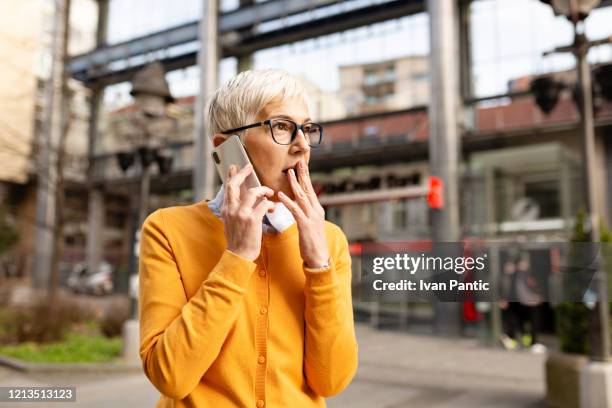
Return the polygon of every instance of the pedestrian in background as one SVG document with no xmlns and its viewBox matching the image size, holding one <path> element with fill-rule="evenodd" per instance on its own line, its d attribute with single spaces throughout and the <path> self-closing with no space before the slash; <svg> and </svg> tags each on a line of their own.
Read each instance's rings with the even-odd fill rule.
<svg viewBox="0 0 612 408">
<path fill-rule="evenodd" d="M 546 351 L 546 347 L 539 342 L 540 319 L 539 311 L 542 300 L 537 280 L 531 269 L 528 251 L 519 249 L 510 253 L 508 259 L 504 264 L 501 285 L 501 296 L 499 305 L 502 310 L 502 317 L 504 332 L 501 337 L 502 345 L 509 350 L 515 349 L 520 345 L 527 347 L 534 353 L 542 353 Z"/>
</svg>

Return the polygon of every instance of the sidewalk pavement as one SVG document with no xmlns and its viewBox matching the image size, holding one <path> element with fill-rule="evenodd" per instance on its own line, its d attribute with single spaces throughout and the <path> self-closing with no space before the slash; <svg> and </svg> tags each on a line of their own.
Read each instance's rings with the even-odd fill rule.
<svg viewBox="0 0 612 408">
<path fill-rule="evenodd" d="M 356 408 L 376 407 L 385 408 L 465 408 L 534 408 L 545 407 L 544 365 L 546 356 L 522 351 L 509 352 L 502 349 L 484 346 L 478 339 L 456 339 L 408 334 L 400 332 L 376 330 L 364 325 L 357 325 L 356 329 L 360 351 L 359 370 L 354 380 L 344 393 L 327 401 L 331 408 L 347 407 Z"/>
<path fill-rule="evenodd" d="M 509 352 L 499 349 L 483 346 L 478 340 L 441 338 L 400 332 L 375 330 L 366 325 L 357 324 L 356 328 L 360 354 L 359 369 L 351 385 L 341 394 L 328 400 L 329 408 L 437 408 L 537 408 L 544 407 L 544 367 L 545 355 L 537 355 L 522 351 Z M 157 400 L 157 392 L 142 373 L 114 373 L 110 374 L 82 373 L 41 374 L 16 372 L 0 367 L 0 386 L 14 386 L 73 385 L 77 387 L 78 403 L 60 404 L 55 402 L 52 407 L 154 407 Z M 42 407 L 36 403 L 21 403 L 11 405 L 17 407 Z M 0 407 L 9 407 L 8 403 L 0 403 Z"/>
</svg>

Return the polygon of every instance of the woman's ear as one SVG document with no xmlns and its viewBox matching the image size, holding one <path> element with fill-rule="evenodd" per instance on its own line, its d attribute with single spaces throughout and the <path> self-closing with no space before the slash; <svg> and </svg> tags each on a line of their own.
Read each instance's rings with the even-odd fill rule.
<svg viewBox="0 0 612 408">
<path fill-rule="evenodd" d="M 215 134 L 212 140 L 214 148 L 215 147 L 219 146 L 222 143 L 227 139 L 228 135 L 220 134 Z"/>
</svg>

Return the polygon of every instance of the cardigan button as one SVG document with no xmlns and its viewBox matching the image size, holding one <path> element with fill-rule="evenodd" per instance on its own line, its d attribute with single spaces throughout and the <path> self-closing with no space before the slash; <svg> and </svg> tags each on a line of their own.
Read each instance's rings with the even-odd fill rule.
<svg viewBox="0 0 612 408">
<path fill-rule="evenodd" d="M 259 272 L 259 276 L 261 277 L 265 277 L 266 275 L 266 271 L 262 269 L 260 269 Z"/>
<path fill-rule="evenodd" d="M 261 364 L 265 363 L 266 359 L 263 355 L 260 355 L 258 358 L 258 362 Z"/>
<path fill-rule="evenodd" d="M 265 406 L 265 402 L 262 400 L 257 400 L 256 402 L 256 406 L 259 408 L 263 408 Z"/>
<path fill-rule="evenodd" d="M 265 315 L 267 312 L 268 311 L 266 307 L 262 307 L 260 310 L 260 313 Z"/>
</svg>

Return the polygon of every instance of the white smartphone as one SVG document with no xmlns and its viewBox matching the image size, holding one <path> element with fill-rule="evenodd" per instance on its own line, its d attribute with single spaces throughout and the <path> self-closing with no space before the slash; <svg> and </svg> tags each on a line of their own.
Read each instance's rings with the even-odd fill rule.
<svg viewBox="0 0 612 408">
<path fill-rule="evenodd" d="M 235 165 L 238 171 L 251 162 L 247 153 L 238 136 L 233 134 L 217 147 L 212 150 L 212 158 L 218 173 L 224 184 L 228 176 L 228 174 L 230 165 Z M 246 188 L 259 187 L 262 185 L 261 184 L 254 170 L 253 170 L 243 183 Z"/>
</svg>

